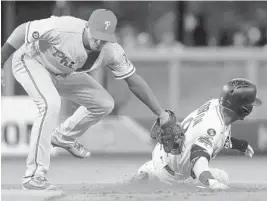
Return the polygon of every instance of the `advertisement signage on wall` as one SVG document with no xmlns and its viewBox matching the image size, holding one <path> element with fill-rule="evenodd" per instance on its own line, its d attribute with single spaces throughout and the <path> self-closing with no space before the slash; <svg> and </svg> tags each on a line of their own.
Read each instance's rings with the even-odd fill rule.
<svg viewBox="0 0 267 201">
<path fill-rule="evenodd" d="M 89 148 L 92 153 L 148 153 L 152 151 L 152 146 L 148 131 L 138 124 L 131 118 L 123 116 L 112 116 L 112 115 L 105 118 L 86 131 L 83 136 L 79 139 L 85 146 Z M 32 100 L 28 97 L 18 96 L 20 97 L 2 97 L 1 104 L 2 109 L 1 112 L 1 152 L 2 156 L 23 156 L 28 155 L 30 139 L 30 132 L 37 113 L 37 108 Z M 52 155 L 63 154 L 68 154 L 65 150 L 57 148 L 52 148 Z"/>
<path fill-rule="evenodd" d="M 114 116 L 112 115 L 105 118 L 85 132 L 83 136 L 79 139 L 85 146 L 89 148 L 92 153 L 143 153 L 150 154 L 156 141 L 150 140 L 149 130 L 154 120 L 146 118 L 136 120 L 126 116 Z M 1 104 L 1 152 L 2 156 L 27 156 L 29 149 L 30 135 L 30 131 L 38 111 L 32 100 L 28 97 L 19 96 L 21 97 L 2 97 Z M 267 121 L 263 119 L 257 121 L 253 119 L 235 123 L 232 128 L 232 135 L 240 139 L 244 139 L 248 141 L 257 153 L 267 153 Z M 64 149 L 52 149 L 52 155 L 63 154 L 68 154 Z"/>
</svg>

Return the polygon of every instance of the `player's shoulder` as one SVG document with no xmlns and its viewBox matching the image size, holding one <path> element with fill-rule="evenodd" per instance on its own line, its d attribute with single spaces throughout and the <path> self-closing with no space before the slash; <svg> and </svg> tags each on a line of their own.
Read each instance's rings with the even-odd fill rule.
<svg viewBox="0 0 267 201">
<path fill-rule="evenodd" d="M 107 42 L 104 46 L 101 52 L 106 59 L 110 61 L 116 61 L 120 60 L 124 55 L 125 57 L 125 52 L 122 46 L 116 42 L 115 43 Z"/>
<path fill-rule="evenodd" d="M 212 126 L 213 127 L 219 130 L 221 130 L 224 126 L 223 118 L 221 113 L 220 108 L 219 100 L 217 99 L 214 99 L 210 100 L 210 108 L 206 115 L 203 117 L 202 126 L 202 127 L 207 128 Z"/>
<path fill-rule="evenodd" d="M 122 46 L 116 42 L 114 43 L 108 42 L 104 45 L 103 50 L 104 52 L 105 50 L 105 53 L 116 56 L 118 55 L 125 54 L 125 52 Z"/>
<path fill-rule="evenodd" d="M 51 16 L 51 20 L 55 21 L 54 22 L 54 25 L 57 30 L 61 32 L 72 33 L 76 33 L 80 34 L 83 33 L 84 29 L 86 25 L 87 21 L 86 21 L 82 19 L 71 16 L 61 16 L 59 17 L 55 16 Z"/>
</svg>

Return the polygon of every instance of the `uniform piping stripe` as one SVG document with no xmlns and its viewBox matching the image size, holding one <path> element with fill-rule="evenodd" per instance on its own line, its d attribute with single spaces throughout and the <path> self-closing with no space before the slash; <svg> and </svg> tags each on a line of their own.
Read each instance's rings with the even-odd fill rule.
<svg viewBox="0 0 267 201">
<path fill-rule="evenodd" d="M 133 67 L 133 68 L 129 73 L 119 76 L 113 76 L 117 79 L 121 79 L 125 78 L 129 76 L 135 72 L 135 67 Z"/>
<path fill-rule="evenodd" d="M 217 114 L 219 118 L 222 125 L 223 127 L 224 123 L 221 116 L 219 109 L 219 106 L 217 106 L 216 109 Z"/>
<path fill-rule="evenodd" d="M 28 37 L 30 25 L 31 22 L 29 22 L 27 26 L 26 33 L 26 37 L 25 35 L 27 43 L 30 43 L 28 39 Z"/>
<path fill-rule="evenodd" d="M 40 137 L 41 135 L 44 122 L 45 118 L 47 114 L 48 109 L 48 105 L 46 100 L 42 93 L 41 92 L 33 78 L 33 77 L 28 68 L 26 64 L 24 59 L 25 55 L 24 53 L 21 57 L 21 59 L 23 66 L 28 74 L 30 79 L 33 83 L 38 93 L 41 97 L 43 100 L 45 104 L 45 111 L 43 117 L 41 121 L 40 128 L 39 128 L 37 140 L 35 148 L 35 152 L 34 161 L 36 165 L 36 167 L 34 171 L 33 172 L 32 176 L 34 176 L 38 168 L 37 159 L 38 153 L 38 149 L 40 141 Z"/>
</svg>

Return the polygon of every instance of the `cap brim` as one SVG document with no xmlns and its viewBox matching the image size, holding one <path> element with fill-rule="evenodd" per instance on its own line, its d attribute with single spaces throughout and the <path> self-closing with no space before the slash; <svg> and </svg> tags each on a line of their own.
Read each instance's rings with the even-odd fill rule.
<svg viewBox="0 0 267 201">
<path fill-rule="evenodd" d="M 101 32 L 91 29 L 90 30 L 91 36 L 96 39 L 110 42 L 114 43 L 117 42 L 115 34 L 110 34 Z"/>
<path fill-rule="evenodd" d="M 253 106 L 261 106 L 262 104 L 262 102 L 257 96 L 253 104 Z"/>
</svg>

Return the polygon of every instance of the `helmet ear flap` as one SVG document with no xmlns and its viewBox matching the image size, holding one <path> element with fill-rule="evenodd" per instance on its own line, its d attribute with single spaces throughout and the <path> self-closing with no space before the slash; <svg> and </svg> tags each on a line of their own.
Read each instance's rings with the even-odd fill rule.
<svg viewBox="0 0 267 201">
<path fill-rule="evenodd" d="M 247 105 L 249 106 L 244 106 L 239 109 L 239 115 L 242 117 L 244 117 L 248 115 L 252 112 L 253 106 L 251 105 Z"/>
</svg>

